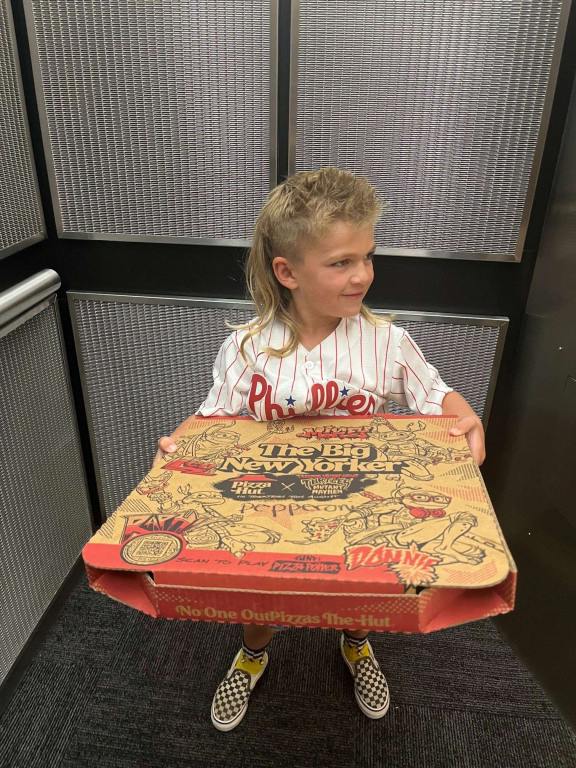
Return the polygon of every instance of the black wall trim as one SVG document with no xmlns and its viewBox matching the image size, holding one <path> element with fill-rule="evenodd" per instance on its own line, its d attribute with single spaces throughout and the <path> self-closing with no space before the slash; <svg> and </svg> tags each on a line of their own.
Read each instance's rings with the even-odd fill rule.
<svg viewBox="0 0 576 768">
<path fill-rule="evenodd" d="M 291 0 L 279 0 L 278 35 L 278 129 L 277 137 L 278 141 L 277 146 L 278 150 L 277 169 L 278 182 L 284 181 L 288 174 L 288 137 L 289 115 L 290 108 L 289 101 L 290 73 L 291 17 Z"/>
</svg>

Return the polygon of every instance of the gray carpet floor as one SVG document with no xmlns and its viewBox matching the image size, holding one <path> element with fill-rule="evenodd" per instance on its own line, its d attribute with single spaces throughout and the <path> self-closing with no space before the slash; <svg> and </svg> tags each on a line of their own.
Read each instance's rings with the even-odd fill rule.
<svg viewBox="0 0 576 768">
<path fill-rule="evenodd" d="M 386 718 L 370 722 L 355 706 L 350 676 L 339 655 L 337 631 L 288 629 L 274 638 L 269 667 L 254 693 L 247 716 L 237 729 L 224 735 L 212 727 L 209 714 L 212 695 L 238 646 L 241 630 L 236 626 L 151 619 L 89 590 L 83 579 L 70 595 L 39 646 L 0 719 L 0 767 L 5 768 L 184 768 L 190 766 L 241 768 L 349 766 L 486 768 L 495 764 L 507 768 L 574 768 L 576 764 L 576 737 L 535 680 L 502 639 L 492 621 L 479 622 L 425 636 L 373 635 L 371 640 L 391 687 L 392 703 Z"/>
</svg>

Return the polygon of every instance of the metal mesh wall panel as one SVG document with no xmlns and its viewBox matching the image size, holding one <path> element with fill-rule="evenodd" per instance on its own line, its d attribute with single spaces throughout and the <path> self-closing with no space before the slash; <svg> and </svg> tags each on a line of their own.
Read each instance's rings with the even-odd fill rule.
<svg viewBox="0 0 576 768">
<path fill-rule="evenodd" d="M 248 320 L 254 313 L 248 302 L 236 310 L 214 301 L 211 307 L 180 303 L 165 303 L 96 298 L 81 294 L 69 294 L 87 405 L 102 503 L 107 516 L 113 511 L 149 469 L 159 436 L 174 428 L 200 405 L 212 383 L 212 368 L 219 346 L 230 331 L 224 324 L 225 320 L 235 323 Z M 432 362 L 439 367 L 447 382 L 462 392 L 481 415 L 485 413 L 490 387 L 497 374 L 497 353 L 504 333 L 503 324 L 483 324 L 481 318 L 477 321 L 427 318 L 423 321 L 398 313 L 394 321 L 409 330 Z"/>
<path fill-rule="evenodd" d="M 257 212 L 271 185 L 271 2 L 220 2 L 216 0 L 112 0 L 106 3 L 59 0 L 26 0 L 27 20 L 44 125 L 44 137 L 61 234 L 90 233 L 99 238 L 165 239 L 180 238 L 232 239 L 249 237 Z"/>
<path fill-rule="evenodd" d="M 539 141 L 548 102 L 552 96 L 555 79 L 555 58 L 564 34 L 568 0 L 457 0 L 453 2 L 422 2 L 418 0 L 329 0 L 299 0 L 299 8 L 294 170 L 336 165 L 366 175 L 374 182 L 390 205 L 379 227 L 377 241 L 384 249 L 401 254 L 507 259 L 520 258 L 540 155 Z"/>
<path fill-rule="evenodd" d="M 54 303 L 0 340 L 0 378 L 2 382 L 0 397 L 0 595 L 0 681 L 4 677 L 76 560 L 91 531 L 90 512 L 75 416 L 57 322 L 56 307 Z"/>
<path fill-rule="evenodd" d="M 45 234 L 43 217 L 39 200 L 39 194 L 30 142 L 16 48 L 10 4 L 9 0 L 0 0 L 0 258 L 43 238 Z"/>
</svg>

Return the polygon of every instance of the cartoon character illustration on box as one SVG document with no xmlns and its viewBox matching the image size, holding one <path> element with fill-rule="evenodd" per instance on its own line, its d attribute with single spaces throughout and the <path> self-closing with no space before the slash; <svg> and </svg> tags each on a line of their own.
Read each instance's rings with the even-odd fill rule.
<svg viewBox="0 0 576 768">
<path fill-rule="evenodd" d="M 379 443 L 378 449 L 389 461 L 396 461 L 401 460 L 407 462 L 413 479 L 428 480 L 434 479 L 429 470 L 430 466 L 445 462 L 469 461 L 471 457 L 468 451 L 441 447 L 416 435 L 416 433 L 426 430 L 426 424 L 422 421 L 413 421 L 403 424 L 404 428 L 396 427 L 391 420 L 381 417 L 374 417 L 371 421 L 368 434 L 372 441 Z"/>
<path fill-rule="evenodd" d="M 360 492 L 361 496 L 365 497 L 369 500 L 359 505 L 345 515 L 329 519 L 315 518 L 303 521 L 304 529 L 309 535 L 311 541 L 325 541 L 337 531 L 341 529 L 348 544 L 356 544 L 370 536 L 406 527 L 417 520 L 431 516 L 438 518 L 447 516 L 445 509 L 452 499 L 442 494 L 435 494 L 430 492 L 407 490 L 402 482 L 398 482 L 396 488 L 389 497 L 382 497 L 365 490 Z"/>
<path fill-rule="evenodd" d="M 153 493 L 149 496 L 150 501 L 154 502 L 158 505 L 158 510 L 157 514 L 167 516 L 177 516 L 181 510 L 181 502 L 174 500 L 171 494 L 165 491 Z"/>
<path fill-rule="evenodd" d="M 211 425 L 197 435 L 177 441 L 178 449 L 172 455 L 176 457 L 181 456 L 191 456 L 212 462 L 216 462 L 228 456 L 236 455 L 245 451 L 253 445 L 260 442 L 266 442 L 267 438 L 274 434 L 279 434 L 293 431 L 294 427 L 285 421 L 276 420 L 264 423 L 264 431 L 248 441 L 240 443 L 240 433 L 233 430 L 236 421 Z"/>
<path fill-rule="evenodd" d="M 212 461 L 237 447 L 241 435 L 233 429 L 235 422 L 212 424 L 202 431 L 189 437 L 181 438 L 177 441 L 177 450 L 172 454 L 172 458 L 192 457 L 199 459 Z"/>
<path fill-rule="evenodd" d="M 153 494 L 149 498 L 158 504 L 158 512 L 152 514 L 127 516 L 123 540 L 123 556 L 130 562 L 136 562 L 133 549 L 138 546 L 139 556 L 138 564 L 156 563 L 171 559 L 179 553 L 184 541 L 186 547 L 192 549 L 208 549 L 228 551 L 240 558 L 245 552 L 254 550 L 256 544 L 270 544 L 278 542 L 282 537 L 279 533 L 259 525 L 242 523 L 243 518 L 241 514 L 225 516 L 213 508 L 225 502 L 223 495 L 216 491 L 193 491 L 191 484 L 177 488 L 183 498 L 175 499 L 168 493 Z M 167 555 L 153 553 L 154 559 L 146 560 L 145 556 L 152 555 L 152 544 L 158 549 L 159 535 L 170 538 L 170 550 Z"/>
<path fill-rule="evenodd" d="M 485 558 L 485 545 L 496 547 L 493 543 L 478 537 L 465 536 L 477 525 L 477 517 L 465 511 L 447 515 L 447 508 L 452 501 L 452 497 L 431 491 L 408 489 L 399 485 L 390 497 L 381 497 L 364 490 L 361 494 L 370 500 L 345 515 L 329 519 L 315 518 L 303 521 L 304 530 L 308 537 L 306 541 L 295 542 L 300 544 L 326 541 L 340 529 L 348 545 L 368 544 L 374 546 L 386 544 L 392 547 L 405 548 L 416 545 L 419 549 L 438 556 L 443 565 L 454 562 L 478 564 Z"/>
<path fill-rule="evenodd" d="M 169 493 L 165 491 L 159 493 L 155 493 L 149 496 L 150 501 L 155 502 L 158 506 L 157 514 L 165 516 L 177 516 L 183 519 L 191 519 L 195 520 L 211 514 L 218 514 L 210 508 L 209 504 L 213 504 L 218 505 L 224 502 L 222 496 L 218 491 L 211 491 L 193 492 L 191 484 L 178 486 L 178 492 L 182 494 L 182 498 L 176 499 Z"/>
<path fill-rule="evenodd" d="M 350 520 L 345 534 L 349 544 L 370 544 L 374 546 L 382 544 L 404 548 L 415 545 L 421 550 L 439 557 L 443 566 L 456 561 L 476 565 L 485 558 L 486 552 L 483 546 L 490 543 L 477 537 L 466 536 L 477 524 L 476 515 L 463 510 L 449 516 L 447 509 L 453 500 L 450 496 L 430 490 L 412 489 L 399 486 L 388 499 L 365 491 L 361 494 L 371 499 L 373 518 L 369 517 L 365 532 L 353 532 Z M 375 514 L 375 510 L 383 507 L 388 507 L 388 512 Z M 349 516 L 355 516 L 357 509 Z"/>
<path fill-rule="evenodd" d="M 136 487 L 136 491 L 141 494 L 147 496 L 152 496 L 153 494 L 162 493 L 165 489 L 173 473 L 169 471 L 165 471 L 158 475 L 152 475 L 148 474 Z"/>
<path fill-rule="evenodd" d="M 278 542 L 281 537 L 278 533 L 262 526 L 244 523 L 242 514 L 225 516 L 212 507 L 225 503 L 225 498 L 217 491 L 193 491 L 191 484 L 177 488 L 184 496 L 176 503 L 180 505 L 180 517 L 194 518 L 194 522 L 183 534 L 189 548 L 204 549 L 225 550 L 240 558 L 245 552 L 254 550 L 256 544 L 269 544 Z"/>
<path fill-rule="evenodd" d="M 200 475 L 214 475 L 217 468 L 217 460 L 236 453 L 240 434 L 232 429 L 235 422 L 227 423 L 212 424 L 199 433 L 188 437 L 180 438 L 177 442 L 177 450 L 171 454 L 171 460 L 165 465 L 165 469 L 185 474 Z"/>
</svg>

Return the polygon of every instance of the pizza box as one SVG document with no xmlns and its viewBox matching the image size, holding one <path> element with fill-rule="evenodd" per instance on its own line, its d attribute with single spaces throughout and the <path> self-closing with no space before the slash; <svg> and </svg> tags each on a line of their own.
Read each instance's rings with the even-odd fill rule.
<svg viewBox="0 0 576 768">
<path fill-rule="evenodd" d="M 177 440 L 178 450 L 149 472 L 83 548 L 83 557 L 91 588 L 155 617 L 223 622 L 425 633 L 513 610 L 517 569 L 504 539 L 479 470 L 470 453 L 465 438 L 448 435 L 457 418 L 378 415 L 371 417 L 306 417 L 259 423 L 248 417 L 197 417 Z"/>
</svg>

